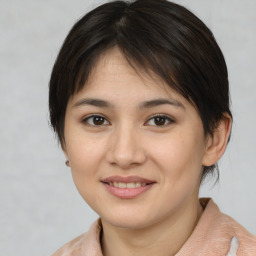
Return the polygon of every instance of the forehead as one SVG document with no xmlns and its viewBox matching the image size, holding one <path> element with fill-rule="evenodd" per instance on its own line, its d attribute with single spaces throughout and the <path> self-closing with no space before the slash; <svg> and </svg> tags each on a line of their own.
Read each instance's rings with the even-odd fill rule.
<svg viewBox="0 0 256 256">
<path fill-rule="evenodd" d="M 156 74 L 155 76 L 152 72 L 152 76 L 150 73 L 150 75 L 141 68 L 133 67 L 133 63 L 129 63 L 128 61 L 122 53 L 116 46 L 104 53 L 99 57 L 90 73 L 90 75 L 86 84 L 87 86 L 100 80 L 112 79 L 116 81 L 120 81 L 121 83 L 125 83 L 127 79 L 143 80 L 145 84 L 151 84 L 152 78 L 156 79 Z M 163 83 L 158 77 L 157 83 Z"/>
<path fill-rule="evenodd" d="M 186 99 L 168 85 L 158 76 L 153 72 L 146 69 L 148 68 L 143 69 L 135 64 L 128 61 L 119 49 L 116 47 L 107 51 L 100 56 L 93 67 L 82 91 L 89 93 L 95 91 L 103 93 L 104 95 L 108 94 L 116 94 L 117 90 L 128 91 L 130 96 L 132 92 L 136 95 L 143 91 L 150 95 L 154 96 L 155 94 L 159 94 L 164 95 L 167 97 L 178 98 L 182 101 L 186 101 Z"/>
</svg>

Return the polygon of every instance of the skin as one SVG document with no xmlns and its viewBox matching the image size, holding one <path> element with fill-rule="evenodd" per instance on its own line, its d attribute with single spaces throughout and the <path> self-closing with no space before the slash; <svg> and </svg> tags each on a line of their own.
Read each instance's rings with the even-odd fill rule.
<svg viewBox="0 0 256 256">
<path fill-rule="evenodd" d="M 213 137 L 205 136 L 201 120 L 195 108 L 179 94 L 170 88 L 159 78 L 154 75 L 150 76 L 142 72 L 136 72 L 127 62 L 118 49 L 114 48 L 100 57 L 83 89 L 69 99 L 66 111 L 63 150 L 70 164 L 75 185 L 83 198 L 101 218 L 103 227 L 102 244 L 103 254 L 107 256 L 124 255 L 174 255 L 181 248 L 192 232 L 202 213 L 202 208 L 198 200 L 198 196 L 203 165 L 208 166 L 216 163 L 224 152 L 231 126 L 231 118 L 227 115 L 219 124 Z M 106 178 L 115 175 L 126 177 L 136 175 L 156 182 L 151 188 L 137 197 L 130 199 L 121 199 L 109 193 L 101 181 Z M 164 104 L 141 108 L 142 102 L 161 99 L 176 101 L 175 104 Z M 103 100 L 112 106 L 95 106 L 81 101 L 91 98 Z M 90 116 L 94 114 L 103 117 L 98 123 Z M 164 115 L 159 123 L 154 116 L 158 114 Z"/>
</svg>

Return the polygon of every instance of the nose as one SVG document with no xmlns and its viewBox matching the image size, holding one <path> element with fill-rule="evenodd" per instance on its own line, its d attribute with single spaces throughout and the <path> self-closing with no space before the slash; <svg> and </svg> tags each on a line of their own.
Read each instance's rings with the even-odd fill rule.
<svg viewBox="0 0 256 256">
<path fill-rule="evenodd" d="M 134 166 L 140 165 L 144 163 L 146 159 L 146 155 L 141 138 L 134 128 L 129 128 L 121 128 L 116 130 L 112 135 L 110 139 L 109 145 L 109 149 L 106 155 L 107 160 L 111 165 L 115 165 L 122 169 L 128 169 Z"/>
</svg>

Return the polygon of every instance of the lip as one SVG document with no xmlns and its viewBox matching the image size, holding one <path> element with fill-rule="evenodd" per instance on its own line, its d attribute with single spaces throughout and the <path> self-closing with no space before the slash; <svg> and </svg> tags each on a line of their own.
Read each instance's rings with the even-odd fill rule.
<svg viewBox="0 0 256 256">
<path fill-rule="evenodd" d="M 113 195 L 121 199 L 130 199 L 135 198 L 152 188 L 152 186 L 157 182 L 147 179 L 137 176 L 130 176 L 126 177 L 120 176 L 111 176 L 101 181 L 107 190 L 109 192 Z M 136 183 L 137 182 L 142 183 L 146 183 L 146 185 L 144 186 L 139 187 L 135 188 L 123 188 L 115 187 L 110 185 L 111 182 L 119 182 L 128 183 L 132 182 Z"/>
<path fill-rule="evenodd" d="M 103 183 L 118 182 L 128 183 L 131 182 L 137 182 L 151 184 L 151 183 L 155 183 L 155 181 L 147 179 L 137 176 L 126 176 L 128 177 L 120 176 L 111 176 L 102 180 Z"/>
</svg>

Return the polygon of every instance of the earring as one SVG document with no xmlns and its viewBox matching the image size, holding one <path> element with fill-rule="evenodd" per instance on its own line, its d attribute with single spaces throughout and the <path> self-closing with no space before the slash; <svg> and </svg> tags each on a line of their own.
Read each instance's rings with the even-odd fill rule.
<svg viewBox="0 0 256 256">
<path fill-rule="evenodd" d="M 70 167 L 70 163 L 69 160 L 66 160 L 65 165 L 66 163 L 66 166 Z"/>
</svg>

